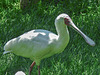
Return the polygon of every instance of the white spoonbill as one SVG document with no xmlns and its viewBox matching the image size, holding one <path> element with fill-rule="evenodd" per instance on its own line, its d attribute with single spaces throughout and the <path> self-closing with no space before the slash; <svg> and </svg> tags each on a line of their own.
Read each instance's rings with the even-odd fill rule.
<svg viewBox="0 0 100 75">
<path fill-rule="evenodd" d="M 19 71 L 14 75 L 26 75 L 24 72 L 20 71 Z"/>
<path fill-rule="evenodd" d="M 45 58 L 49 57 L 55 54 L 60 53 L 63 51 L 64 51 L 64 50 L 67 45 L 69 41 L 69 32 L 67 28 L 67 26 L 74 28 L 78 33 L 82 35 L 82 36 L 89 45 L 94 46 L 95 44 L 95 42 L 88 37 L 81 31 L 78 29 L 72 21 L 70 17 L 66 14 L 62 13 L 64 14 L 60 14 L 55 20 L 55 24 L 57 32 L 57 35 L 47 30 L 38 29 L 36 30 L 32 30 L 16 38 L 12 39 L 5 44 L 4 49 L 6 51 L 2 54 L 5 54 L 11 52 L 17 55 L 29 58 L 33 61 L 35 61 L 31 64 L 29 72 L 29 75 L 31 75 L 31 73 L 32 69 L 35 64 L 38 65 L 38 75 L 40 75 L 40 69 L 39 64 L 40 66 L 40 61 Z"/>
</svg>

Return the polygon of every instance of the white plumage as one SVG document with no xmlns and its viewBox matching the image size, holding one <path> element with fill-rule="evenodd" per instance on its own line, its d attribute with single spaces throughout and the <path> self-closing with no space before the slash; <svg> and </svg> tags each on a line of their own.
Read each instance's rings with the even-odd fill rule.
<svg viewBox="0 0 100 75">
<path fill-rule="evenodd" d="M 25 57 L 30 58 L 30 59 L 35 61 L 37 65 L 39 65 L 41 60 L 42 59 L 50 56 L 59 52 L 60 51 L 61 52 L 63 50 L 65 50 L 59 46 L 59 43 L 62 43 L 60 42 L 58 42 L 58 36 L 55 34 L 49 31 L 45 30 L 37 29 L 39 30 L 33 30 L 23 34 L 24 35 L 22 35 L 7 42 L 4 48 L 4 50 L 9 50 L 9 52 L 15 53 L 17 55 Z M 68 43 L 66 42 L 65 42 L 66 44 Z M 59 51 L 57 51 L 58 49 Z"/>
<path fill-rule="evenodd" d="M 34 61 L 35 61 L 38 66 L 40 65 L 40 61 L 45 58 L 49 57 L 57 53 L 61 53 L 65 48 L 67 45 L 69 41 L 69 33 L 66 25 L 73 27 L 76 31 L 77 31 L 83 36 L 85 40 L 90 40 L 87 43 L 93 46 L 95 45 L 94 41 L 93 41 L 82 32 L 76 27 L 70 18 L 67 14 L 60 14 L 55 20 L 55 24 L 57 32 L 57 35 L 49 31 L 40 29 L 34 30 L 28 31 L 30 32 L 25 33 L 22 35 L 9 41 L 5 44 L 4 49 L 5 50 L 4 54 L 10 52 L 11 52 L 17 55 L 29 58 Z M 40 75 L 40 73 L 38 74 Z"/>
<path fill-rule="evenodd" d="M 20 71 L 18 71 L 18 73 L 17 71 L 15 75 L 26 75 L 24 72 Z"/>
</svg>

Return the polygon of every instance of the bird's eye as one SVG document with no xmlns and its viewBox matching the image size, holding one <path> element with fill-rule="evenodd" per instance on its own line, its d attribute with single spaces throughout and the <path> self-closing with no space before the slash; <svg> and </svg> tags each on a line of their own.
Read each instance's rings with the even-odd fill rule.
<svg viewBox="0 0 100 75">
<path fill-rule="evenodd" d="M 70 22 L 68 18 L 64 18 L 64 21 L 66 25 L 69 25 Z"/>
</svg>

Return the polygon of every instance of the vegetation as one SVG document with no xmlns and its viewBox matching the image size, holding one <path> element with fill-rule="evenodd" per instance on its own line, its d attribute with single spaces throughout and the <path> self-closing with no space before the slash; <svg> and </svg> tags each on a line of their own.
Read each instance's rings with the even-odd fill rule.
<svg viewBox="0 0 100 75">
<path fill-rule="evenodd" d="M 81 1 L 73 0 L 67 0 L 65 1 L 61 0 L 56 1 L 56 0 L 49 1 L 51 0 L 44 0 L 40 1 L 36 4 L 31 4 L 30 7 L 26 7 L 25 10 L 21 10 L 20 7 L 20 1 L 18 0 L 0 0 L 0 75 L 14 75 L 17 71 L 21 70 L 23 71 L 28 75 L 29 67 L 30 66 L 32 62 L 30 59 L 18 56 L 12 53 L 11 53 L 4 55 L 3 54 L 3 48 L 6 42 L 11 39 L 16 37 L 30 30 L 35 29 L 45 29 L 53 32 L 56 33 L 55 27 L 54 25 L 54 21 L 57 16 L 62 13 L 66 13 L 71 17 L 73 21 L 79 29 L 81 29 L 84 33 L 90 37 L 96 42 L 96 46 L 92 47 L 87 44 L 82 37 L 69 27 L 70 37 L 70 41 L 64 52 L 60 53 L 48 58 L 42 60 L 40 68 L 41 68 L 41 75 L 100 75 L 100 1 L 98 0 L 79 0 Z M 33 75 L 37 75 L 37 67 L 36 65 L 33 69 L 32 73 Z"/>
</svg>

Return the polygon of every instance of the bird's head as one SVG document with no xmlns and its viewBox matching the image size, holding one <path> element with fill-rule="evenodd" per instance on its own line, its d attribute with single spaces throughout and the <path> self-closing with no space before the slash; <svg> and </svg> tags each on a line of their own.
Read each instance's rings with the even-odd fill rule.
<svg viewBox="0 0 100 75">
<path fill-rule="evenodd" d="M 67 14 L 63 13 L 64 14 L 61 14 L 58 16 L 57 17 L 55 20 L 55 24 L 57 27 L 57 25 L 61 27 L 61 25 L 65 27 L 66 26 L 68 26 L 72 28 L 80 34 L 82 35 L 82 36 L 89 45 L 94 46 L 95 44 L 96 43 L 87 36 L 80 30 L 78 29 L 71 19 Z"/>
<path fill-rule="evenodd" d="M 55 20 L 55 24 L 56 24 L 59 25 L 57 24 L 64 25 L 70 26 L 72 24 L 72 20 L 71 19 L 68 15 L 63 13 L 64 14 L 61 14 L 58 16 L 57 17 Z"/>
</svg>

